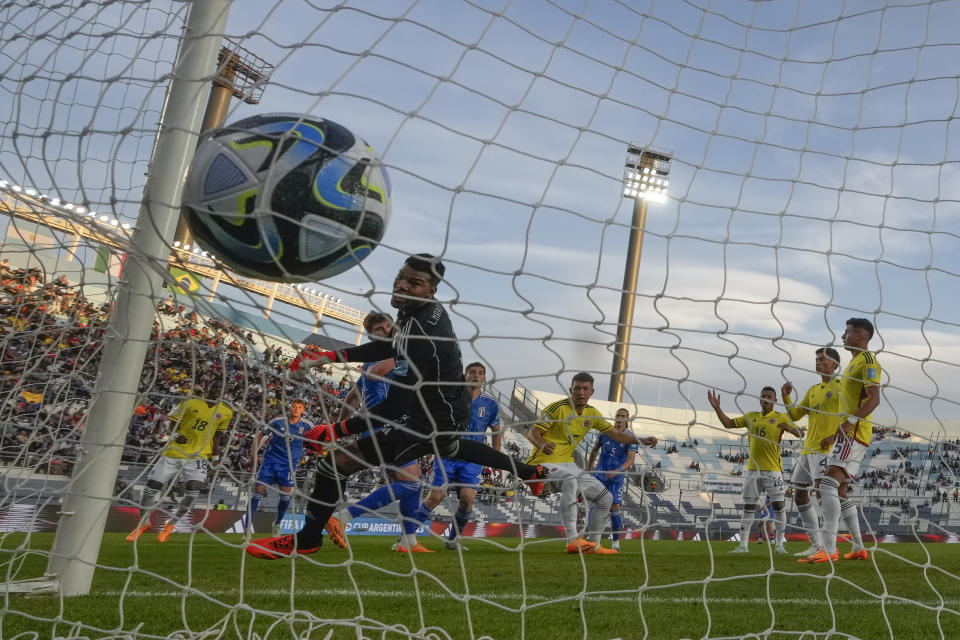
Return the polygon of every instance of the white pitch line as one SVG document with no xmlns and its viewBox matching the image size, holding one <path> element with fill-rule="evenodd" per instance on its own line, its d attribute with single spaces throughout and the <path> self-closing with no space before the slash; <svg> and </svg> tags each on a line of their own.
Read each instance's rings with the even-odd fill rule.
<svg viewBox="0 0 960 640">
<path fill-rule="evenodd" d="M 768 604 L 807 606 L 824 604 L 826 599 L 804 598 L 777 598 L 707 597 L 669 597 L 644 594 L 643 604 Z M 469 594 L 469 598 L 474 601 L 485 600 L 492 601 L 513 600 L 541 602 L 576 600 L 595 602 L 637 602 L 637 594 L 588 594 L 582 597 L 573 596 L 553 597 L 540 594 L 524 594 L 513 592 L 501 593 Z M 399 590 L 297 589 L 294 596 L 316 596 L 396 598 L 410 598 L 413 594 L 408 591 Z M 104 591 L 94 594 L 106 597 L 146 598 L 195 596 L 191 591 Z M 881 598 L 838 599 L 834 598 L 830 603 L 839 606 L 881 605 Z M 271 588 L 244 589 L 244 596 L 290 596 L 290 590 Z M 887 597 L 885 606 L 911 605 L 915 604 L 931 607 L 941 607 L 940 601 L 923 600 L 919 601 L 906 601 L 893 597 Z M 431 591 L 419 593 L 419 598 L 436 600 L 451 599 L 464 600 L 465 596 L 452 596 L 448 593 Z M 214 598 L 225 596 L 239 596 L 239 589 L 204 590 L 204 595 Z M 960 599 L 950 599 L 943 602 L 944 607 L 960 606 Z"/>
</svg>

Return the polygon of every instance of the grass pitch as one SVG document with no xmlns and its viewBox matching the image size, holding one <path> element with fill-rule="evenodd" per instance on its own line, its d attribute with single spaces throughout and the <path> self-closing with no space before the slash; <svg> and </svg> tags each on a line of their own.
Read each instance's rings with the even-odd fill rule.
<svg viewBox="0 0 960 640">
<path fill-rule="evenodd" d="M 772 556 L 768 545 L 754 544 L 748 556 L 727 555 L 733 544 L 683 541 L 626 541 L 619 556 L 569 556 L 557 540 L 468 539 L 468 552 L 446 551 L 438 540 L 425 541 L 436 553 L 408 556 L 390 551 L 388 537 L 352 537 L 350 552 L 326 545 L 319 553 L 292 561 L 261 561 L 243 554 L 241 535 L 176 535 L 162 546 L 151 533 L 134 546 L 120 534 L 106 534 L 91 595 L 83 597 L 5 595 L 0 630 L 2 639 L 33 631 L 38 637 L 325 638 L 377 637 L 391 640 L 410 637 L 555 640 L 570 638 L 904 638 L 960 638 L 960 545 L 887 544 L 871 549 L 871 560 L 830 565 L 799 565 L 793 556 Z M 0 539 L 0 560 L 9 579 L 42 576 L 53 534 L 8 534 Z M 804 545 L 792 544 L 787 549 L 798 552 Z"/>
</svg>

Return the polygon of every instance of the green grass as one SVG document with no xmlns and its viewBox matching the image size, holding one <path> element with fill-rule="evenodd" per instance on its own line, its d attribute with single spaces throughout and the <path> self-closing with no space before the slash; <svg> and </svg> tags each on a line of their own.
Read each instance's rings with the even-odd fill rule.
<svg viewBox="0 0 960 640">
<path fill-rule="evenodd" d="M 219 638 L 352 638 L 401 638 L 417 635 L 444 638 L 544 639 L 587 638 L 738 638 L 746 636 L 777 638 L 960 638 L 960 545 L 888 544 L 872 550 L 871 561 L 822 566 L 798 565 L 793 557 L 770 556 L 766 545 L 753 544 L 749 556 L 730 556 L 731 543 L 627 541 L 620 556 L 567 556 L 559 540 L 527 540 L 521 549 L 517 539 L 472 540 L 462 558 L 433 541 L 426 541 L 437 553 L 408 556 L 390 552 L 388 537 L 353 537 L 351 553 L 328 546 L 315 555 L 291 561 L 260 561 L 242 554 L 240 535 L 177 535 L 163 546 L 151 534 L 135 547 L 118 534 L 106 534 L 91 595 L 73 598 L 9 595 L 4 599 L 0 629 L 2 639 L 33 631 L 41 637 L 169 636 Z M 0 537 L 0 558 L 7 574 L 19 579 L 42 575 L 53 534 L 33 534 L 28 541 L 22 533 Z"/>
</svg>

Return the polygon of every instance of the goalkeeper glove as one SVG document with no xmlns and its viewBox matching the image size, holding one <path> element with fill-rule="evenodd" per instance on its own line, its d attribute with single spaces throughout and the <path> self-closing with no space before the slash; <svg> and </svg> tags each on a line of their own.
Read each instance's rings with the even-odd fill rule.
<svg viewBox="0 0 960 640">
<path fill-rule="evenodd" d="M 299 355 L 294 358 L 289 367 L 290 376 L 295 380 L 303 380 L 306 376 L 307 371 L 313 367 L 320 366 L 337 361 L 337 354 L 333 351 L 318 351 L 304 350 Z"/>
<path fill-rule="evenodd" d="M 323 452 L 323 443 L 335 442 L 338 436 L 343 436 L 347 434 L 344 420 L 339 423 L 325 424 L 318 424 L 304 433 L 304 446 L 314 452 Z"/>
</svg>

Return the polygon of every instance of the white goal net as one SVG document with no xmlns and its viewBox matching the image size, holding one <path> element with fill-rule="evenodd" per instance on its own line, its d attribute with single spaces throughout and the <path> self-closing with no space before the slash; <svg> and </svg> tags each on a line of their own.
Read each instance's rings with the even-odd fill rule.
<svg viewBox="0 0 960 640">
<path fill-rule="evenodd" d="M 954 294 L 960 284 L 959 0 L 806 2 L 801 0 L 416 0 L 335 2 L 324 0 L 0 0 L 0 509 L 0 637 L 145 638 L 760 638 L 951 638 L 960 624 L 960 559 L 949 543 L 960 541 L 960 338 Z M 503 451 L 523 461 L 535 447 L 527 433 L 543 411 L 566 396 L 578 371 L 594 376 L 592 405 L 608 420 L 623 406 L 637 435 L 658 439 L 623 467 L 618 520 L 604 520 L 601 547 L 619 526 L 619 555 L 566 553 L 562 492 L 536 497 L 510 472 L 478 467 L 472 513 L 452 491 L 408 530 L 432 554 L 391 550 L 405 523 L 395 503 L 354 517 L 345 550 L 326 540 L 320 552 L 269 562 L 246 553 L 251 539 L 294 532 L 306 522 L 317 469 L 343 445 L 305 455 L 287 482 L 272 483 L 259 498 L 257 444 L 298 397 L 311 424 L 336 421 L 359 375 L 356 363 L 324 366 L 306 384 L 289 378 L 289 363 L 307 345 L 333 350 L 365 342 L 364 319 L 391 309 L 392 279 L 409 255 L 427 252 L 447 265 L 437 295 L 452 320 L 464 361 L 485 366 L 486 393 L 499 410 Z M 268 113 L 297 113 L 341 123 L 369 143 L 390 177 L 392 212 L 383 240 L 361 264 L 323 281 L 267 282 L 227 269 L 175 226 L 185 171 L 201 129 Z M 809 547 L 795 485 L 783 497 L 786 525 L 768 545 L 763 498 L 748 540 L 741 532 L 749 445 L 744 431 L 725 429 L 706 398 L 713 389 L 730 418 L 760 410 L 761 389 L 794 387 L 794 402 L 819 381 L 815 350 L 833 346 L 848 365 L 842 337 L 849 318 L 867 318 L 876 329 L 869 347 L 882 367 L 871 441 L 848 495 L 861 532 L 840 523 L 840 560 L 800 565 L 793 555 Z M 221 429 L 215 454 L 190 472 L 163 474 L 192 398 L 205 400 Z M 395 481 L 375 464 L 348 478 L 341 508 Z M 786 480 L 802 456 L 801 440 L 786 434 L 780 447 Z M 425 501 L 437 470 L 426 455 L 414 491 Z M 587 529 L 602 504 L 583 491 L 580 522 Z M 589 463 L 596 436 L 591 432 L 577 450 L 577 465 Z M 851 541 L 866 561 L 843 561 Z M 211 31 L 194 31 L 203 11 Z"/>
</svg>

